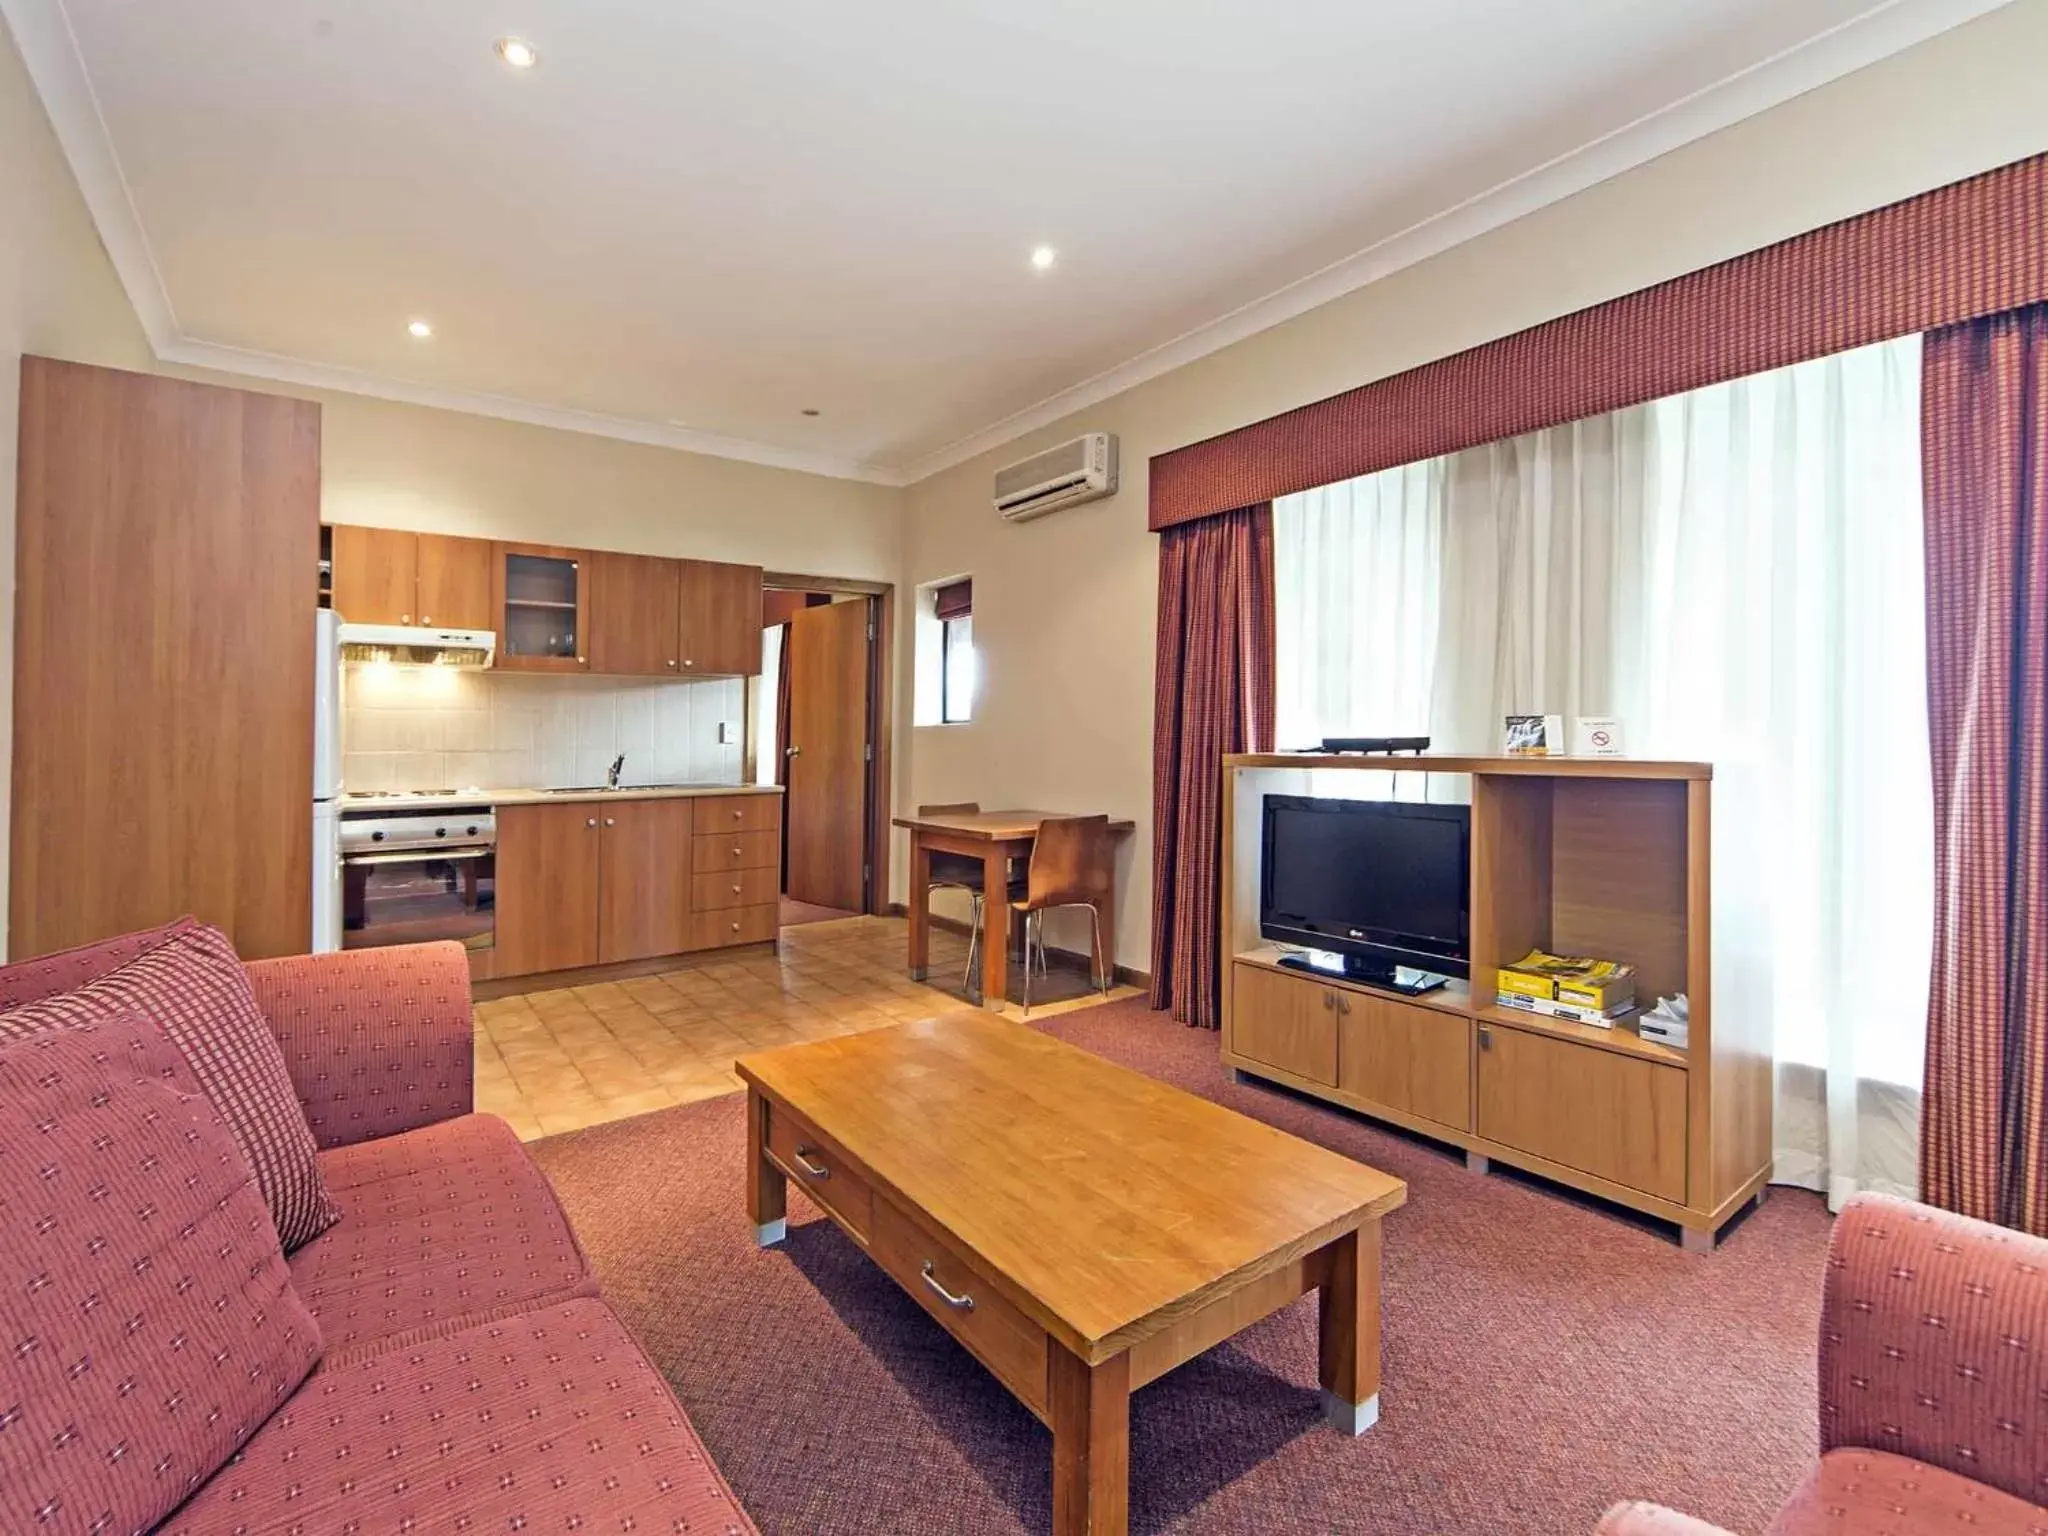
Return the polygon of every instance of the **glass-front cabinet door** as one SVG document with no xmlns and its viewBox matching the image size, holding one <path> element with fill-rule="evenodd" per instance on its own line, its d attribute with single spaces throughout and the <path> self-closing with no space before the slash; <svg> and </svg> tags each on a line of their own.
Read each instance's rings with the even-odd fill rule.
<svg viewBox="0 0 2048 1536">
<path fill-rule="evenodd" d="M 543 546 L 501 543 L 496 546 L 494 565 L 494 594 L 499 628 L 496 665 L 506 668 L 553 671 L 588 671 L 589 563 L 582 551 Z"/>
</svg>

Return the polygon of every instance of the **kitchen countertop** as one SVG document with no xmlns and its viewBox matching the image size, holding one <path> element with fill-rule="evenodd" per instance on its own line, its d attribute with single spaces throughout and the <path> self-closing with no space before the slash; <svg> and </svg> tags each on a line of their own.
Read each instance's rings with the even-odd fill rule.
<svg viewBox="0 0 2048 1536">
<path fill-rule="evenodd" d="M 559 790 L 519 788 L 466 791 L 451 795 L 420 796 L 399 794 L 385 795 L 346 796 L 339 802 L 342 811 L 417 811 L 423 814 L 436 810 L 467 807 L 599 802 L 603 801 L 783 794 L 783 787 L 740 784 L 691 784 L 683 785 L 623 786 L 619 789 Z"/>
</svg>

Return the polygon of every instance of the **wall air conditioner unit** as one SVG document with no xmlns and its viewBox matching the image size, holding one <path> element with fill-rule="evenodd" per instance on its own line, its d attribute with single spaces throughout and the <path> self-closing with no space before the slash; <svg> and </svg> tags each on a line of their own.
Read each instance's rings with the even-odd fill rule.
<svg viewBox="0 0 2048 1536">
<path fill-rule="evenodd" d="M 1118 438 L 1111 433 L 1089 433 L 1053 449 L 996 471 L 993 504 L 1006 521 L 1019 522 L 1031 520 L 1062 508 L 1114 495 L 1118 486 Z"/>
</svg>

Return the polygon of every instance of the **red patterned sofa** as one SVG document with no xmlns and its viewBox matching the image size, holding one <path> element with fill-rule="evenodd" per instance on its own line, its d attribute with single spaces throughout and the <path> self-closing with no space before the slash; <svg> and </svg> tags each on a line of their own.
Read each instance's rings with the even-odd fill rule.
<svg viewBox="0 0 2048 1536">
<path fill-rule="evenodd" d="M 1896 1199 L 1866 1195 L 1851 1199 L 1834 1225 L 1826 1274 L 1819 1352 L 1819 1422 L 1822 1457 L 1769 1526 L 1769 1536 L 1899 1536 L 1966 1531 L 1975 1536 L 2048 1536 L 2048 1241 Z M 1629 1503 L 1610 1510 L 1597 1527 L 1599 1536 L 1726 1536 L 1714 1526 L 1656 1506 Z"/>
<path fill-rule="evenodd" d="M 325 1343 L 317 1364 L 242 1445 L 156 1528 L 182 1536 L 280 1532 L 648 1532 L 756 1536 L 667 1384 L 599 1296 L 590 1266 L 547 1181 L 503 1120 L 473 1113 L 473 1042 L 467 964 L 459 945 L 441 944 L 251 963 L 245 968 L 257 1005 L 276 1037 L 318 1148 L 316 1160 L 339 1221 L 284 1257 L 290 1285 Z M 35 1516 L 55 1531 L 95 1493 L 88 1488 L 65 1509 L 56 1498 Z M 81 978 L 40 975 L 17 966 L 34 993 Z"/>
</svg>

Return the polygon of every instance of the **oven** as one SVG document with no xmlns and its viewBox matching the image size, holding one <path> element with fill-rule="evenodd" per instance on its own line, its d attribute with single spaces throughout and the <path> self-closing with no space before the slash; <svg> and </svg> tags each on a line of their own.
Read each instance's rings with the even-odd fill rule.
<svg viewBox="0 0 2048 1536">
<path fill-rule="evenodd" d="M 341 819 L 343 948 L 349 950 L 452 939 L 472 950 L 490 949 L 494 942 L 495 880 L 495 819 L 490 807 L 450 805 L 423 809 L 345 811 Z"/>
</svg>

